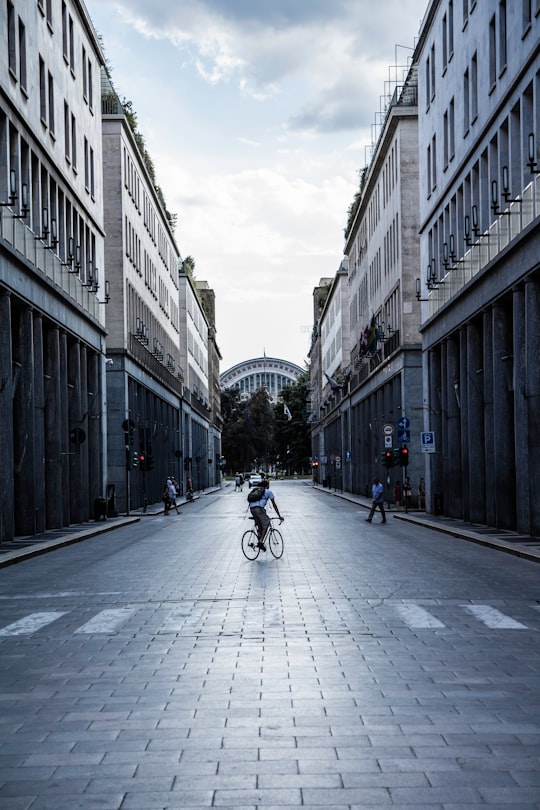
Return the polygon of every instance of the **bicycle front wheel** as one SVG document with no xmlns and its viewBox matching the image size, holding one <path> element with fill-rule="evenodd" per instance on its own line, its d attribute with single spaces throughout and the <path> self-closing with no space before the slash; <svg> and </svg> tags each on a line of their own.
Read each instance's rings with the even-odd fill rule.
<svg viewBox="0 0 540 810">
<path fill-rule="evenodd" d="M 283 538 L 279 530 L 273 529 L 270 534 L 269 538 L 268 543 L 269 548 L 274 558 L 278 559 L 282 556 L 284 549 L 284 543 Z"/>
<path fill-rule="evenodd" d="M 258 544 L 258 540 L 257 533 L 251 529 L 246 531 L 242 537 L 241 544 L 242 550 L 245 557 L 250 560 L 254 560 L 258 557 L 260 550 Z"/>
</svg>

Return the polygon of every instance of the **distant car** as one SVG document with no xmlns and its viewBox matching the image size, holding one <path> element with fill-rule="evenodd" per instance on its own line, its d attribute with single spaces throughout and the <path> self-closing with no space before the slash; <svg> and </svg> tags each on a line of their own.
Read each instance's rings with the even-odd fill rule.
<svg viewBox="0 0 540 810">
<path fill-rule="evenodd" d="M 249 478 L 248 484 L 250 488 L 254 486 L 260 485 L 264 479 L 262 475 L 258 474 L 251 474 Z"/>
</svg>

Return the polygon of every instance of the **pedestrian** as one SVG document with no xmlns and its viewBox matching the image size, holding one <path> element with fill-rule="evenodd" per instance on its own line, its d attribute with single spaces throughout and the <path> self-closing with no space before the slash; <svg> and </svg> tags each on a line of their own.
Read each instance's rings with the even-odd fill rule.
<svg viewBox="0 0 540 810">
<path fill-rule="evenodd" d="M 235 482 L 235 492 L 237 491 L 241 491 L 242 493 L 243 487 L 243 476 L 238 472 L 236 473 Z"/>
<path fill-rule="evenodd" d="M 395 483 L 394 489 L 394 493 L 395 509 L 399 509 L 401 505 L 401 496 L 402 498 L 401 489 L 401 484 L 399 480 L 398 479 Z"/>
<path fill-rule="evenodd" d="M 170 510 L 170 497 L 169 480 L 168 478 L 164 485 L 162 495 L 162 499 L 164 503 L 164 514 L 167 515 Z"/>
<path fill-rule="evenodd" d="M 425 482 L 424 477 L 421 477 L 418 486 L 418 508 L 421 510 L 425 510 Z"/>
<path fill-rule="evenodd" d="M 386 524 L 386 518 L 384 508 L 384 487 L 377 476 L 373 479 L 372 492 L 372 504 L 369 516 L 364 520 L 371 523 L 374 514 L 377 508 L 380 510 L 382 519 L 381 522 Z"/>
<path fill-rule="evenodd" d="M 169 493 L 169 509 L 174 508 L 177 514 L 180 514 L 176 501 L 177 493 L 177 487 L 176 482 L 172 479 L 168 477 L 167 482 Z"/>
</svg>

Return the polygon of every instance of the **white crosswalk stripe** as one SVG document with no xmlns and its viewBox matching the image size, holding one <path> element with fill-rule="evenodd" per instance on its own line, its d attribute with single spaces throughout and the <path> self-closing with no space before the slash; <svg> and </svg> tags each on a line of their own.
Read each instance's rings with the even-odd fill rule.
<svg viewBox="0 0 540 810">
<path fill-rule="evenodd" d="M 488 627 L 494 629 L 528 629 L 527 626 L 511 618 L 497 609 L 487 605 L 462 605 L 463 608 Z"/>
<path fill-rule="evenodd" d="M 417 605 L 400 605 L 395 608 L 397 612 L 403 620 L 409 627 L 417 629 L 430 628 L 443 628 L 445 625 L 422 607 Z"/>
<path fill-rule="evenodd" d="M 135 608 L 125 608 L 111 609 L 101 611 L 90 620 L 75 630 L 75 634 L 114 634 L 120 625 L 121 625 L 135 612 Z"/>
<path fill-rule="evenodd" d="M 0 629 L 0 636 L 30 635 L 45 626 L 53 622 L 61 616 L 65 615 L 65 611 L 55 611 L 53 612 L 42 612 L 30 614 Z"/>
</svg>

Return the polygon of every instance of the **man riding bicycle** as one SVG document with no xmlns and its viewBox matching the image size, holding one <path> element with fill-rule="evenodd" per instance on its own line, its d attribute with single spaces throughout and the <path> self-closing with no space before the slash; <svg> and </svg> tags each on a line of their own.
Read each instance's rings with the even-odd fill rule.
<svg viewBox="0 0 540 810">
<path fill-rule="evenodd" d="M 250 510 L 258 529 L 259 540 L 258 542 L 259 548 L 266 550 L 264 542 L 270 523 L 270 519 L 266 511 L 266 504 L 270 501 L 279 518 L 281 523 L 285 520 L 281 515 L 278 507 L 276 503 L 274 494 L 269 488 L 269 483 L 268 479 L 264 479 L 261 483 L 261 488 L 264 487 L 264 493 L 259 500 L 250 503 Z"/>
</svg>

